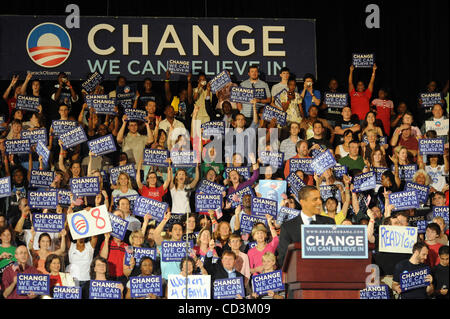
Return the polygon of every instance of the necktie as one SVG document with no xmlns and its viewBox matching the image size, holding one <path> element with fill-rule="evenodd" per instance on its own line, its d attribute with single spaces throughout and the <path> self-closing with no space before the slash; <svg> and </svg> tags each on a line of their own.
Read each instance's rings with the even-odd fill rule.
<svg viewBox="0 0 450 319">
<path fill-rule="evenodd" d="M 308 221 L 308 225 L 310 225 L 313 219 L 312 217 L 308 217 L 307 219 Z"/>
</svg>

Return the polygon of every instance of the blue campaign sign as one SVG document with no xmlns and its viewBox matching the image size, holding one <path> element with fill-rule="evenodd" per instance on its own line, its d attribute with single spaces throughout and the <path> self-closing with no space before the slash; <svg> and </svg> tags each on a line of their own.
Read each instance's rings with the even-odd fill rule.
<svg viewBox="0 0 450 319">
<path fill-rule="evenodd" d="M 147 296 L 148 294 L 152 294 L 158 296 L 163 296 L 162 285 L 162 276 L 140 276 L 138 277 L 130 277 L 130 286 L 131 298 L 138 298 Z"/>
<path fill-rule="evenodd" d="M 415 190 L 417 193 L 419 199 L 419 203 L 426 203 L 427 201 L 430 189 L 430 187 L 425 185 L 421 185 L 416 183 L 411 182 L 407 182 L 404 189 L 406 191 Z"/>
<path fill-rule="evenodd" d="M 185 240 L 189 241 L 196 242 L 199 232 L 190 232 L 192 233 L 184 234 L 183 233 L 182 240 L 183 241 L 187 241 Z"/>
<path fill-rule="evenodd" d="M 157 257 L 157 253 L 156 248 L 152 248 L 136 247 L 128 246 L 126 249 L 124 264 L 128 266 L 130 265 L 131 256 L 135 259 L 135 263 L 138 267 L 143 257 L 149 257 L 153 260 L 155 261 Z"/>
<path fill-rule="evenodd" d="M 130 108 L 126 108 L 124 111 L 127 116 L 127 121 L 139 121 L 146 122 L 147 112 L 148 111 L 143 110 Z"/>
<path fill-rule="evenodd" d="M 196 212 L 205 212 L 209 210 L 214 210 L 223 208 L 222 207 L 222 194 L 201 194 L 197 192 L 195 195 L 195 204 Z"/>
<path fill-rule="evenodd" d="M 86 103 L 87 103 L 89 107 L 94 108 L 96 113 L 99 114 L 111 115 L 115 115 L 117 114 L 115 110 L 116 104 L 116 103 L 115 99 L 107 97 L 103 97 L 103 95 L 92 95 L 86 97 Z"/>
<path fill-rule="evenodd" d="M 195 151 L 173 151 L 171 152 L 170 153 L 170 157 L 175 168 L 176 167 L 195 167 L 197 164 L 197 160 Z"/>
<path fill-rule="evenodd" d="M 113 168 L 111 168 L 109 173 L 110 175 L 110 179 L 112 184 L 116 184 L 119 174 L 123 172 L 128 174 L 129 177 L 135 179 L 136 177 L 136 172 L 134 166 L 134 164 L 128 164 L 120 166 Z"/>
<path fill-rule="evenodd" d="M 215 93 L 224 87 L 229 83 L 231 83 L 231 79 L 227 71 L 222 71 L 209 82 L 210 84 L 212 94 L 213 93 Z"/>
<path fill-rule="evenodd" d="M 144 216 L 148 213 L 150 213 L 151 217 L 159 222 L 164 218 L 164 214 L 167 210 L 168 204 L 164 202 L 159 202 L 159 201 L 141 196 L 139 196 L 136 200 L 134 204 L 133 214 L 137 216 Z"/>
<path fill-rule="evenodd" d="M 302 258 L 315 259 L 364 259 L 368 258 L 368 249 L 367 226 L 363 225 L 301 225 L 301 231 L 302 237 L 301 241 L 302 245 Z"/>
<path fill-rule="evenodd" d="M 254 99 L 254 89 L 252 88 L 238 87 L 231 87 L 230 94 L 230 101 L 235 102 L 244 103 L 248 103 L 252 100 Z"/>
<path fill-rule="evenodd" d="M 17 290 L 17 294 L 22 295 L 27 295 L 33 293 L 36 295 L 50 295 L 50 275 L 44 274 L 31 274 L 17 273 L 17 284 L 16 288 Z"/>
<path fill-rule="evenodd" d="M 168 66 L 168 71 L 169 71 L 174 74 L 181 74 L 188 75 L 186 74 L 190 73 L 190 62 L 181 60 L 172 59 L 167 62 Z"/>
<path fill-rule="evenodd" d="M 263 165 L 269 165 L 272 167 L 279 168 L 283 167 L 284 155 L 285 154 L 281 152 L 263 151 L 262 150 L 259 157 Z"/>
<path fill-rule="evenodd" d="M 444 150 L 445 140 L 442 138 L 429 138 L 425 139 L 419 139 L 419 152 L 421 155 L 428 154 L 436 154 L 441 155 L 439 154 L 444 154 Z"/>
<path fill-rule="evenodd" d="M 394 206 L 393 212 L 394 211 L 405 210 L 410 209 L 414 209 L 419 208 L 420 204 L 419 198 L 416 190 L 410 190 L 406 191 L 403 191 L 389 194 L 389 203 Z"/>
<path fill-rule="evenodd" d="M 38 142 L 40 139 L 46 146 L 48 142 L 48 140 L 47 136 L 48 136 L 46 128 L 41 128 L 37 129 L 21 130 L 21 139 L 29 139 L 30 141 L 31 146 L 35 146 Z"/>
<path fill-rule="evenodd" d="M 434 206 L 432 210 L 432 214 L 433 218 L 438 217 L 442 217 L 447 225 L 449 224 L 449 206 Z"/>
<path fill-rule="evenodd" d="M 341 165 L 337 163 L 332 169 L 334 176 L 338 179 L 342 179 L 344 175 L 348 174 L 347 173 L 347 167 L 345 165 Z"/>
<path fill-rule="evenodd" d="M 323 174 L 326 170 L 335 166 L 336 165 L 336 161 L 333 155 L 330 150 L 328 150 L 321 153 L 314 157 L 311 163 L 311 167 L 314 172 L 319 176 Z"/>
<path fill-rule="evenodd" d="M 420 93 L 420 94 L 419 98 L 421 99 L 424 106 L 426 107 L 433 106 L 436 104 L 441 104 L 442 96 L 440 92 L 434 92 L 432 93 L 427 92 L 423 93 Z"/>
<path fill-rule="evenodd" d="M 355 68 L 372 68 L 375 62 L 375 54 L 373 53 L 353 53 L 352 56 L 352 64 L 353 64 Z"/>
<path fill-rule="evenodd" d="M 128 226 L 129 222 L 113 214 L 109 213 L 109 215 L 111 223 L 112 230 L 111 235 L 116 238 L 123 240 L 125 236 Z"/>
<path fill-rule="evenodd" d="M 293 173 L 291 170 L 291 172 L 286 179 L 286 180 L 289 184 L 291 193 L 295 195 L 297 198 L 299 192 L 301 188 L 305 187 L 306 185 L 301 178 L 296 175 L 294 171 Z"/>
<path fill-rule="evenodd" d="M 120 282 L 111 281 L 103 280 L 91 280 L 89 288 L 89 299 L 122 299 L 122 292 L 119 286 Z"/>
<path fill-rule="evenodd" d="M 11 179 L 9 175 L 8 177 L 6 177 L 0 178 L 0 198 L 7 197 L 9 197 L 11 194 Z"/>
<path fill-rule="evenodd" d="M 78 122 L 70 120 L 53 120 L 51 125 L 52 135 L 58 137 L 63 134 L 68 132 L 79 126 Z"/>
<path fill-rule="evenodd" d="M 185 213 L 176 213 L 172 212 L 170 217 L 165 226 L 164 225 L 164 230 L 167 231 L 170 227 L 172 225 L 176 223 L 181 223 L 183 222 L 183 218 L 185 218 Z"/>
<path fill-rule="evenodd" d="M 56 209 L 56 208 L 58 204 L 58 194 L 56 190 L 50 190 L 48 191 L 32 191 L 28 192 L 28 205 L 32 208 L 52 209 Z"/>
<path fill-rule="evenodd" d="M 136 84 L 128 84 L 130 85 L 121 86 L 117 86 L 116 89 L 116 99 L 122 101 L 131 100 L 135 98 L 136 94 Z"/>
<path fill-rule="evenodd" d="M 30 185 L 33 187 L 49 187 L 52 183 L 54 179 L 54 173 L 55 172 L 51 171 L 31 170 L 30 181 Z"/>
<path fill-rule="evenodd" d="M 383 284 L 384 285 L 371 285 L 362 290 L 360 290 L 360 299 L 390 299 L 390 295 L 389 288 L 388 286 Z"/>
<path fill-rule="evenodd" d="M 66 219 L 64 214 L 52 213 L 33 213 L 32 218 L 33 226 L 35 231 L 40 232 L 59 233 L 65 226 L 65 221 Z"/>
<path fill-rule="evenodd" d="M 212 194 L 222 194 L 226 189 L 226 187 L 207 180 L 205 179 L 203 179 L 199 184 L 197 188 L 197 192 L 199 193 Z"/>
<path fill-rule="evenodd" d="M 412 181 L 413 179 L 413 177 L 417 170 L 417 164 L 410 164 L 408 165 L 399 165 L 399 176 L 402 181 Z M 393 164 L 391 167 L 391 171 L 394 172 L 395 168 Z"/>
<path fill-rule="evenodd" d="M 285 126 L 286 124 L 287 113 L 283 111 L 283 110 L 270 105 L 266 105 L 264 108 L 263 113 L 263 120 L 271 122 L 272 118 L 276 118 L 278 125 Z"/>
<path fill-rule="evenodd" d="M 250 167 L 246 166 L 241 166 L 243 167 L 227 167 L 225 168 L 226 178 L 229 179 L 229 173 L 234 170 L 235 171 L 245 179 L 243 180 L 246 180 L 250 178 Z"/>
<path fill-rule="evenodd" d="M 104 155 L 116 151 L 116 147 L 113 135 L 109 134 L 104 136 L 93 140 L 88 141 L 88 146 L 90 151 L 96 155 Z"/>
<path fill-rule="evenodd" d="M 290 172 L 294 172 L 294 173 L 299 170 L 303 172 L 305 174 L 312 175 L 315 173 L 314 172 L 311 165 L 313 159 L 311 158 L 292 158 L 290 159 L 289 160 L 289 164 Z"/>
<path fill-rule="evenodd" d="M 320 185 L 320 194 L 323 201 L 325 201 L 329 198 L 332 197 L 336 198 L 339 203 L 342 199 L 341 193 L 337 185 L 332 184 L 334 185 Z"/>
<path fill-rule="evenodd" d="M 268 199 L 260 197 L 253 197 L 252 200 L 251 209 L 252 215 L 263 218 L 265 218 L 266 213 L 267 214 L 271 215 L 274 219 L 276 219 L 278 210 L 278 202 L 275 200 Z"/>
<path fill-rule="evenodd" d="M 329 107 L 338 108 L 342 108 L 347 105 L 348 105 L 348 94 L 344 93 L 329 92 L 325 92 L 324 97 L 324 103 Z"/>
<path fill-rule="evenodd" d="M 430 269 L 429 267 L 425 267 L 423 268 L 411 271 L 404 271 L 400 276 L 400 285 L 402 292 L 408 291 L 419 288 L 423 287 L 427 287 L 430 283 L 430 282 L 425 281 L 426 276 L 430 274 Z"/>
<path fill-rule="evenodd" d="M 36 153 L 40 156 L 42 156 L 44 163 L 48 163 L 49 158 L 50 154 L 50 150 L 48 148 L 42 141 L 38 141 L 36 147 Z"/>
<path fill-rule="evenodd" d="M 425 234 L 426 232 L 426 228 L 428 224 L 428 221 L 424 220 L 418 220 L 416 223 L 417 230 L 419 234 Z"/>
<path fill-rule="evenodd" d="M 75 195 L 78 196 L 94 196 L 100 193 L 100 186 L 99 177 L 95 176 L 96 177 L 89 177 L 71 178 L 69 182 L 71 192 Z"/>
<path fill-rule="evenodd" d="M 83 127 L 79 126 L 75 128 L 74 129 L 62 134 L 59 136 L 59 140 L 62 142 L 64 149 L 67 149 L 83 143 L 87 141 L 88 140 L 85 132 Z"/>
<path fill-rule="evenodd" d="M 168 167 L 169 165 L 170 164 L 166 161 L 170 156 L 168 150 L 160 149 L 156 149 L 146 148 L 144 149 L 144 153 L 143 164 L 146 165 L 156 166 L 163 167 Z"/>
<path fill-rule="evenodd" d="M 134 206 L 135 202 L 139 196 L 138 194 L 134 194 L 132 195 L 120 196 L 114 197 L 113 201 L 113 205 L 114 209 L 118 209 L 119 205 L 119 201 L 123 198 L 127 198 L 129 202 L 131 213 L 134 209 Z"/>
<path fill-rule="evenodd" d="M 241 204 L 242 204 L 242 197 L 247 194 L 251 196 L 252 198 L 256 196 L 255 195 L 251 187 L 249 186 L 247 186 L 239 190 L 229 194 L 226 198 L 227 201 L 231 202 L 231 207 L 234 208 Z M 235 197 L 238 199 L 237 201 L 233 200 L 234 196 Z"/>
<path fill-rule="evenodd" d="M 276 221 L 278 225 L 282 225 L 283 223 L 296 217 L 300 214 L 300 211 L 295 209 L 290 208 L 285 206 L 282 206 L 279 211 L 277 217 Z"/>
<path fill-rule="evenodd" d="M 53 299 L 81 299 L 82 297 L 82 289 L 81 287 L 63 286 L 54 286 L 53 291 Z"/>
<path fill-rule="evenodd" d="M 276 105 L 280 107 L 282 106 L 281 97 L 281 96 L 286 94 L 289 92 L 284 88 L 274 96 L 274 100 L 275 104 Z"/>
<path fill-rule="evenodd" d="M 161 261 L 166 262 L 178 262 L 182 260 L 186 255 L 189 255 L 189 251 L 193 248 L 193 242 L 173 241 L 162 241 L 161 248 Z"/>
<path fill-rule="evenodd" d="M 70 190 L 62 189 L 56 189 L 58 198 L 58 205 L 63 207 L 67 207 L 71 205 L 71 200 L 70 198 L 71 192 Z"/>
<path fill-rule="evenodd" d="M 213 284 L 213 299 L 235 299 L 237 295 L 244 297 L 245 295 L 245 289 L 244 284 L 243 277 L 237 277 L 239 278 L 234 278 L 216 279 Z"/>
<path fill-rule="evenodd" d="M 355 176 L 353 179 L 353 181 L 355 192 L 361 192 L 373 189 L 377 188 L 376 187 L 376 175 L 374 171 L 368 171 L 370 172 L 360 174 Z"/>
<path fill-rule="evenodd" d="M 254 88 L 254 98 L 257 99 L 265 99 L 267 98 L 266 93 L 266 92 L 265 88 Z"/>
<path fill-rule="evenodd" d="M 90 92 L 94 91 L 97 85 L 99 85 L 103 80 L 103 78 L 101 74 L 100 74 L 96 71 L 88 77 L 86 81 L 82 83 L 81 87 L 86 91 L 89 93 Z"/>
<path fill-rule="evenodd" d="M 252 283 L 253 291 L 260 295 L 265 294 L 269 291 L 284 291 L 284 285 L 282 277 L 282 271 L 280 270 L 270 272 L 252 276 Z"/>
<path fill-rule="evenodd" d="M 247 215 L 246 213 L 242 213 L 241 215 L 240 224 L 240 229 L 241 233 L 246 234 L 251 234 L 251 232 L 255 223 L 262 223 L 267 224 L 267 220 L 263 217 L 260 217 L 252 215 Z"/>
<path fill-rule="evenodd" d="M 385 167 L 372 167 L 372 169 L 375 173 L 376 177 L 376 183 L 379 185 L 381 185 L 381 177 L 384 172 L 389 170 L 389 168 Z"/>
<path fill-rule="evenodd" d="M 6 154 L 28 154 L 30 151 L 31 144 L 29 139 L 16 139 L 12 140 L 6 140 L 4 141 Z"/>
<path fill-rule="evenodd" d="M 38 106 L 41 105 L 40 98 L 35 96 L 18 95 L 17 98 L 16 105 L 16 109 L 23 110 L 27 111 L 38 112 Z"/>
<path fill-rule="evenodd" d="M 94 100 L 101 99 L 109 99 L 109 95 L 105 94 L 89 94 L 85 96 L 85 102 L 89 108 L 92 108 L 94 103 Z M 114 100 L 116 99 L 111 99 Z"/>
<path fill-rule="evenodd" d="M 206 139 L 210 138 L 212 136 L 224 136 L 225 134 L 225 122 L 223 121 L 210 121 L 205 123 L 201 124 L 201 129 L 203 129 L 202 133 L 202 137 Z"/>
</svg>

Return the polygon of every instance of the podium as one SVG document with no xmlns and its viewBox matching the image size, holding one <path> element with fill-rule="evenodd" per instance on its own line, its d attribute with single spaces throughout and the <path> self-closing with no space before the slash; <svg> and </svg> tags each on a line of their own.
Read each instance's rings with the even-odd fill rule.
<svg viewBox="0 0 450 319">
<path fill-rule="evenodd" d="M 303 259 L 301 252 L 301 243 L 297 242 L 289 245 L 287 254 L 282 269 L 285 281 L 288 285 L 288 293 L 287 298 L 302 299 L 359 299 L 359 291 L 366 288 L 366 279 L 371 273 L 366 272 L 366 266 L 371 264 L 371 255 L 370 251 L 367 259 Z"/>
</svg>

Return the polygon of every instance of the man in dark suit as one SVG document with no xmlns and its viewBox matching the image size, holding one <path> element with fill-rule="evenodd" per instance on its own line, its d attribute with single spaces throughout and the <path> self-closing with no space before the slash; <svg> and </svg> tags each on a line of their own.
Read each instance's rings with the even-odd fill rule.
<svg viewBox="0 0 450 319">
<path fill-rule="evenodd" d="M 318 224 L 335 224 L 334 219 L 320 215 L 323 208 L 322 205 L 322 201 L 319 190 L 312 186 L 305 186 L 299 191 L 298 198 L 302 208 L 301 213 L 296 217 L 282 224 L 280 234 L 278 248 L 278 264 L 283 267 L 283 265 L 289 244 L 296 242 L 301 242 L 301 225 Z"/>
<path fill-rule="evenodd" d="M 216 263 L 212 263 L 212 254 L 205 256 L 204 267 L 211 276 L 212 278 L 212 282 L 217 279 L 232 278 L 243 277 L 243 275 L 235 269 L 235 265 L 236 257 L 235 253 L 231 251 L 224 251 L 221 258 Z"/>
</svg>

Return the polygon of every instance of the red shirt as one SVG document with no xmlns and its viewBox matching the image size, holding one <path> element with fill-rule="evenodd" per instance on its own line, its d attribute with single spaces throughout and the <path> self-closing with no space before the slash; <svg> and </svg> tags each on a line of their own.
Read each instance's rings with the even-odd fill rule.
<svg viewBox="0 0 450 319">
<path fill-rule="evenodd" d="M 413 150 L 418 151 L 419 147 L 419 144 L 417 138 L 410 136 L 409 138 L 405 140 L 404 138 L 400 137 L 397 144 L 403 146 L 404 146 L 408 149 L 406 150 Z"/>
<path fill-rule="evenodd" d="M 428 265 L 431 267 L 433 267 L 439 264 L 440 262 L 439 253 L 438 255 L 439 248 L 443 246 L 442 244 L 438 243 L 431 245 L 427 243 L 428 249 L 429 249 L 427 258 L 426 263 Z"/>
<path fill-rule="evenodd" d="M 376 107 L 377 114 L 376 118 L 381 120 L 383 124 L 384 130 L 387 136 L 391 135 L 390 134 L 390 123 L 391 111 L 394 107 L 393 102 L 390 100 L 386 100 L 376 99 L 372 101 L 372 105 L 375 105 Z"/>
<path fill-rule="evenodd" d="M 352 113 L 357 115 L 358 116 L 360 120 L 365 120 L 364 119 L 366 115 L 369 111 L 370 110 L 370 106 L 369 102 L 371 97 L 372 92 L 368 89 L 367 89 L 363 92 L 358 92 L 353 89 L 350 93 L 351 103 L 351 107 Z"/>
<path fill-rule="evenodd" d="M 151 187 L 143 186 L 142 190 L 140 190 L 140 194 L 145 197 L 148 198 L 156 200 L 162 202 L 162 198 L 167 192 L 167 188 L 165 191 L 163 185 L 159 186 L 161 187 Z"/>
<path fill-rule="evenodd" d="M 17 268 L 16 264 L 11 264 L 13 265 L 9 266 L 4 270 L 2 278 L 2 287 L 1 285 L 2 290 L 6 289 L 8 287 L 13 283 L 14 279 L 15 276 L 20 272 L 20 273 L 29 274 L 39 274 L 39 272 L 35 267 L 27 265 L 23 271 L 21 271 Z M 31 299 L 26 295 L 21 295 L 17 294 L 17 285 L 12 292 L 6 299 Z"/>
<path fill-rule="evenodd" d="M 50 276 L 50 290 L 54 289 L 52 288 L 54 287 L 58 285 L 58 286 L 62 286 L 62 283 L 60 275 L 59 274 L 55 276 L 51 275 Z"/>
<path fill-rule="evenodd" d="M 123 265 L 125 253 L 125 249 L 128 245 L 124 242 L 121 242 L 120 246 L 118 246 L 115 240 L 111 239 L 109 243 L 109 252 L 107 260 L 108 261 L 109 271 L 110 276 L 115 277 L 119 277 L 124 275 L 123 270 Z M 103 242 L 101 246 L 100 250 L 102 249 L 105 242 Z"/>
</svg>

